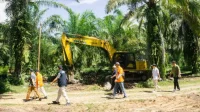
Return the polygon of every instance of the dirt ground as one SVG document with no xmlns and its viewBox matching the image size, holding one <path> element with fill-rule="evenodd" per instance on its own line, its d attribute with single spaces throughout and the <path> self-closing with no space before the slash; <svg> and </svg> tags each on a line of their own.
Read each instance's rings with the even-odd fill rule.
<svg viewBox="0 0 200 112">
<path fill-rule="evenodd" d="M 153 88 L 138 88 L 126 89 L 128 97 L 124 99 L 122 95 L 118 95 L 116 99 L 111 99 L 110 94 L 111 96 L 111 91 L 107 91 L 102 88 L 96 90 L 95 86 L 80 85 L 82 84 L 69 85 L 67 88 L 67 93 L 70 99 L 72 104 L 66 107 L 64 98 L 62 96 L 60 101 L 62 105 L 47 105 L 56 99 L 57 91 L 57 87 L 55 86 L 47 88 L 48 95 L 48 99 L 43 99 L 42 101 L 34 100 L 27 102 L 22 101 L 26 97 L 26 92 L 16 93 L 7 93 L 0 96 L 0 112 L 58 112 L 167 112 L 165 111 L 174 112 L 200 112 L 200 81 L 198 83 L 194 83 L 181 85 L 181 91 L 177 91 L 172 94 L 173 86 L 173 82 L 171 85 L 163 86 L 161 91 L 156 92 L 152 92 Z M 198 77 L 191 80 L 200 80 Z"/>
</svg>

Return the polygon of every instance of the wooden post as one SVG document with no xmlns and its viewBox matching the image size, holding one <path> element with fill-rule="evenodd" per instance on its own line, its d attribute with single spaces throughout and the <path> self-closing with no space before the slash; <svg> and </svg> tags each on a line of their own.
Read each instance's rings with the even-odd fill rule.
<svg viewBox="0 0 200 112">
<path fill-rule="evenodd" d="M 40 70 L 40 49 L 41 39 L 42 25 L 40 24 L 39 34 L 38 45 L 38 64 L 37 62 L 38 66 L 37 64 L 37 69 Z"/>
</svg>

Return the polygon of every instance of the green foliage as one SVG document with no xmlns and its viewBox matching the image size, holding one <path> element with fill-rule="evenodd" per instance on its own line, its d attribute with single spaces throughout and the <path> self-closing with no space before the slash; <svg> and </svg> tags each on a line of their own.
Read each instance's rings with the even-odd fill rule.
<svg viewBox="0 0 200 112">
<path fill-rule="evenodd" d="M 16 85 L 23 84 L 23 79 L 21 75 L 29 68 L 37 69 L 39 25 L 42 15 L 48 10 L 46 9 L 40 11 L 40 5 L 44 5 L 52 7 L 64 8 L 69 15 L 69 20 L 64 20 L 58 15 L 53 15 L 42 23 L 41 58 L 41 71 L 45 77 L 53 77 L 57 71 L 57 64 L 63 64 L 62 48 L 60 41 L 60 35 L 62 32 L 92 36 L 108 41 L 111 45 L 119 51 L 131 51 L 136 53 L 137 58 L 147 58 L 150 64 L 154 63 L 159 65 L 160 72 L 163 78 L 165 78 L 165 66 L 169 63 L 171 69 L 171 61 L 175 59 L 183 70 L 190 70 L 194 73 L 200 71 L 199 45 L 200 17 L 200 4 L 195 0 L 190 1 L 184 0 L 175 0 L 161 1 L 149 0 L 148 2 L 144 2 L 144 0 L 109 0 L 106 9 L 106 13 L 113 11 L 113 14 L 107 16 L 102 19 L 96 17 L 92 11 L 86 11 L 81 14 L 77 14 L 73 10 L 62 4 L 52 1 L 46 1 L 29 2 L 21 0 L 9 0 L 6 11 L 8 16 L 10 19 L 6 22 L 0 24 L 0 66 L 8 66 L 16 69 L 10 71 L 12 74 L 7 75 L 7 68 L 0 68 L 1 77 L 9 77 L 9 79 L 1 84 L 5 83 L 6 86 L 8 82 Z M 73 56 L 75 77 L 82 80 L 85 84 L 97 83 L 99 84 L 103 82 L 106 75 L 109 74 L 105 69 L 96 68 L 100 66 L 109 67 L 110 63 L 106 52 L 99 48 L 75 44 L 71 44 L 71 48 L 73 52 Z M 116 8 L 122 5 L 127 5 L 130 11 L 126 15 Z M 70 69 L 67 65 L 65 69 Z"/>
<path fill-rule="evenodd" d="M 0 84 L 0 94 L 5 93 L 3 92 L 8 92 L 10 89 L 10 85 L 7 79 L 7 77 L 8 67 L 0 67 L 0 81 L 1 79 Z"/>
<path fill-rule="evenodd" d="M 0 88 L 1 86 L 0 90 L 0 94 L 10 91 L 10 85 L 8 81 L 4 79 L 1 79 L 0 77 L 1 82 L 0 83 Z"/>
<path fill-rule="evenodd" d="M 111 75 L 112 74 L 108 72 L 110 71 L 106 68 L 102 69 L 104 68 L 98 67 L 100 68 L 87 68 L 83 70 L 85 71 L 82 71 L 81 75 L 82 81 L 82 83 L 87 84 L 100 84 L 100 85 L 104 83 L 105 82 L 105 78 L 107 75 Z"/>
<path fill-rule="evenodd" d="M 17 86 L 22 85 L 24 84 L 24 80 L 21 78 L 16 77 L 11 75 L 9 75 L 8 78 L 7 78 L 10 84 L 15 85 Z"/>
<path fill-rule="evenodd" d="M 8 68 L 8 66 L 4 66 L 6 67 L 0 67 L 0 75 L 3 76 L 7 76 Z"/>
<path fill-rule="evenodd" d="M 148 80 L 144 82 L 140 82 L 136 84 L 136 87 L 143 88 L 152 88 L 154 86 L 153 83 L 152 79 L 148 79 Z"/>
</svg>

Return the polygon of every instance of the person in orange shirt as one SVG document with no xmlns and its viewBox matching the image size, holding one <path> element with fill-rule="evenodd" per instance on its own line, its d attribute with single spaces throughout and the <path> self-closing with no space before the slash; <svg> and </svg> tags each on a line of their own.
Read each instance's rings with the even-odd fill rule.
<svg viewBox="0 0 200 112">
<path fill-rule="evenodd" d="M 118 88 L 119 86 L 124 94 L 124 97 L 122 98 L 126 98 L 127 97 L 124 86 L 124 80 L 123 76 L 124 72 L 122 67 L 121 67 L 119 62 L 115 62 L 117 63 L 115 64 L 116 66 L 116 70 L 117 68 L 116 74 L 112 76 L 113 77 L 111 78 L 116 77 L 115 82 L 114 90 L 113 95 L 113 97 L 114 99 Z"/>
<path fill-rule="evenodd" d="M 36 86 L 38 89 L 39 90 L 43 93 L 44 97 L 44 99 L 47 99 L 47 95 L 45 90 L 44 87 L 43 78 L 41 74 L 40 74 L 38 70 L 36 70 Z"/>
</svg>

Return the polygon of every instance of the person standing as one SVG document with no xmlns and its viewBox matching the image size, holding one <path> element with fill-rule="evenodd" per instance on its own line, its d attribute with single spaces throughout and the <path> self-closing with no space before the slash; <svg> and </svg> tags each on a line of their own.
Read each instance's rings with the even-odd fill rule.
<svg viewBox="0 0 200 112">
<path fill-rule="evenodd" d="M 40 95 L 36 87 L 36 76 L 33 69 L 30 69 L 30 73 L 31 71 L 30 75 L 31 73 L 29 80 L 29 86 L 27 94 L 26 99 L 25 101 L 29 101 L 30 99 L 29 100 L 31 92 L 34 90 L 39 99 L 39 101 L 43 100 L 40 98 Z"/>
<path fill-rule="evenodd" d="M 176 61 L 172 61 L 172 69 L 171 74 L 173 75 L 174 81 L 174 88 L 173 92 L 175 92 L 176 91 L 176 87 L 178 92 L 179 90 L 180 92 L 180 88 L 178 80 L 181 73 L 180 68 L 176 63 Z"/>
<path fill-rule="evenodd" d="M 116 77 L 111 77 L 111 86 L 110 90 L 112 90 L 113 89 L 115 85 L 115 81 Z M 112 76 L 116 74 L 116 67 L 117 66 L 113 65 L 113 71 Z M 122 94 L 122 91 L 120 87 L 118 87 L 117 92 L 117 93 Z"/>
<path fill-rule="evenodd" d="M 36 86 L 38 89 L 39 90 L 43 93 L 44 97 L 44 99 L 47 99 L 47 95 L 45 90 L 44 87 L 43 78 L 41 73 L 37 70 L 36 71 Z"/>
<path fill-rule="evenodd" d="M 59 72 L 57 76 L 51 83 L 52 85 L 56 80 L 58 82 L 58 86 L 59 86 L 57 98 L 55 101 L 52 101 L 54 105 L 55 104 L 60 104 L 59 100 L 62 94 L 66 100 L 66 105 L 70 105 L 70 102 L 66 92 L 67 80 L 67 76 L 61 65 L 59 67 L 58 65 L 59 71 Z"/>
<path fill-rule="evenodd" d="M 115 77 L 116 79 L 115 80 L 115 84 L 113 94 L 113 98 L 115 98 L 115 97 L 118 87 L 120 87 L 124 95 L 124 99 L 125 98 L 127 97 L 126 92 L 124 86 L 124 80 L 123 76 L 124 72 L 122 67 L 121 67 L 119 62 L 115 62 L 117 63 L 115 64 L 116 66 L 116 70 L 117 68 L 116 73 L 116 74 L 112 76 L 112 78 Z"/>
<path fill-rule="evenodd" d="M 161 88 L 158 86 L 158 80 L 160 79 L 160 75 L 159 70 L 156 66 L 156 64 L 153 64 L 152 67 L 152 74 L 154 86 L 154 91 L 158 91 L 156 90 Z"/>
</svg>

